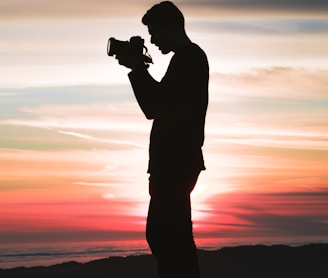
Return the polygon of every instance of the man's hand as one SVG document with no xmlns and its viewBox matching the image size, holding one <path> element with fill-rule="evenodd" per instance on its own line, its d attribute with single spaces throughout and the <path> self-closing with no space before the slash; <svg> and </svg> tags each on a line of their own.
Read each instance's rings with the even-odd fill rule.
<svg viewBox="0 0 328 278">
<path fill-rule="evenodd" d="M 133 57 L 129 55 L 123 55 L 117 56 L 116 54 L 115 58 L 117 59 L 119 64 L 131 69 L 133 69 L 137 63 L 137 60 Z"/>
</svg>

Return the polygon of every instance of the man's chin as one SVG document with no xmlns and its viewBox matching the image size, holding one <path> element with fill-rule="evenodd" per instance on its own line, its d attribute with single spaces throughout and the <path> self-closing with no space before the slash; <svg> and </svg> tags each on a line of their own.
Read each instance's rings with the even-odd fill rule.
<svg viewBox="0 0 328 278">
<path fill-rule="evenodd" d="M 170 53 L 172 51 L 170 50 L 164 50 L 166 49 L 162 50 L 164 49 L 160 49 L 161 53 L 165 55 L 166 54 Z"/>
</svg>

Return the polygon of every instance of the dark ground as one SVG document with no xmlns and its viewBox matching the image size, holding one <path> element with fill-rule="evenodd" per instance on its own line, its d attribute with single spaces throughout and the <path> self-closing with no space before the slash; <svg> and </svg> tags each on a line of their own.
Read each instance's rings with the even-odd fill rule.
<svg viewBox="0 0 328 278">
<path fill-rule="evenodd" d="M 209 251 L 199 250 L 199 256 L 202 278 L 272 278 L 328 278 L 328 244 L 311 244 L 297 247 L 291 247 L 283 245 L 263 246 L 264 245 L 232 247 L 225 247 L 216 251 Z M 0 269 L 0 278 L 37 278 L 41 277 L 48 278 L 87 278 L 158 278 L 156 271 L 156 264 L 154 258 L 150 255 L 140 255 L 142 256 L 114 257 L 83 263 L 69 262 L 57 265 L 46 267 L 35 267 L 27 268 L 23 267 L 11 269 Z"/>
</svg>

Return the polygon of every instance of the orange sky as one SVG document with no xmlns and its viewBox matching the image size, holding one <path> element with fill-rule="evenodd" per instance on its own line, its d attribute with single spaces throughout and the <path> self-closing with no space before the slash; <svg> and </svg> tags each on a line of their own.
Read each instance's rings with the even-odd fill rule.
<svg viewBox="0 0 328 278">
<path fill-rule="evenodd" d="M 0 50 L 0 94 L 2 106 L 0 113 L 0 243 L 124 239 L 143 238 L 145 219 L 148 204 L 147 179 L 148 140 L 151 123 L 144 118 L 135 101 L 126 75 L 128 71 L 118 66 L 115 60 L 105 56 L 107 39 L 111 36 L 124 40 L 135 34 L 143 36 L 154 60 L 149 71 L 160 80 L 172 55 L 162 57 L 156 48 L 150 46 L 147 32 L 139 20 L 152 1 L 132 1 L 127 12 L 123 14 L 123 6 L 115 5 L 118 10 L 108 9 L 111 2 L 85 1 L 66 1 L 66 7 L 32 0 L 27 8 L 22 1 L 1 3 L 0 32 L 2 39 Z M 320 9 L 300 1 L 298 7 L 286 4 L 272 9 L 273 1 L 250 1 L 247 10 L 241 1 L 234 1 L 234 5 L 225 1 L 206 1 L 200 6 L 190 5 L 196 1 L 178 1 L 186 15 L 187 30 L 191 38 L 203 47 L 209 58 L 211 72 L 209 104 L 204 152 L 207 170 L 201 174 L 198 184 L 192 196 L 196 236 L 223 239 L 233 242 L 246 237 L 252 242 L 283 240 L 328 241 L 328 175 L 326 169 L 328 158 L 328 82 L 328 25 L 326 7 Z"/>
</svg>

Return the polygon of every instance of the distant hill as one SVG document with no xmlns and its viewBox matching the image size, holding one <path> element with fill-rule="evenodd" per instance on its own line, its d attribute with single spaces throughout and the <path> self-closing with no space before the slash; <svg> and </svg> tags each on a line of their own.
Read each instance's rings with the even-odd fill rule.
<svg viewBox="0 0 328 278">
<path fill-rule="evenodd" d="M 281 245 L 266 246 L 262 245 L 231 247 L 225 247 L 215 251 L 209 251 L 199 250 L 199 255 L 202 278 L 293 278 L 328 278 L 328 244 L 310 244 L 305 246 L 293 247 Z M 158 278 L 156 270 L 156 262 L 152 255 L 140 255 L 141 256 L 117 257 L 112 257 L 93 261 L 86 263 L 69 262 L 47 267 L 33 267 L 27 268 L 23 267 L 11 269 L 0 269 L 0 278 L 7 278 L 87 278 Z"/>
</svg>

